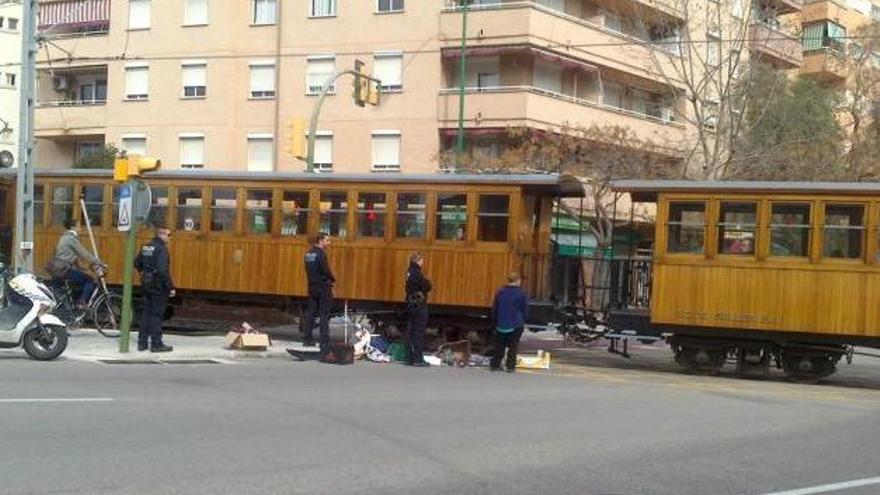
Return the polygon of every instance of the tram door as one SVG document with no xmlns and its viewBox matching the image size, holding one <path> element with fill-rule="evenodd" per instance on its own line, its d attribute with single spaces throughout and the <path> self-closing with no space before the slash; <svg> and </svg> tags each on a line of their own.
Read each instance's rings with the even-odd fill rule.
<svg viewBox="0 0 880 495">
<path fill-rule="evenodd" d="M 517 252 L 520 257 L 520 271 L 523 277 L 524 288 L 532 301 L 549 301 L 551 297 L 552 282 L 551 277 L 552 254 L 550 236 L 550 225 L 552 206 L 552 198 L 536 195 L 524 194 L 522 204 L 522 212 L 517 238 Z"/>
</svg>

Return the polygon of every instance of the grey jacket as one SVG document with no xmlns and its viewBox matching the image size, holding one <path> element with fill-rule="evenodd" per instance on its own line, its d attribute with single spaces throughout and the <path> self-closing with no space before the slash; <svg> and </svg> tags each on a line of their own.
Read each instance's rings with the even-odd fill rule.
<svg viewBox="0 0 880 495">
<path fill-rule="evenodd" d="M 89 265 L 99 264 L 100 260 L 87 250 L 80 242 L 78 233 L 74 230 L 67 230 L 60 238 L 57 245 L 55 253 L 55 257 L 76 266 L 78 258 L 88 262 Z"/>
</svg>

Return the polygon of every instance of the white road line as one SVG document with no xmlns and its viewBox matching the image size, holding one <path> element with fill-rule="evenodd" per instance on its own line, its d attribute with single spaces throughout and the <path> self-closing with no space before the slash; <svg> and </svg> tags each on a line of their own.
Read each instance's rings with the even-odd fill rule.
<svg viewBox="0 0 880 495">
<path fill-rule="evenodd" d="M 9 398 L 7 399 L 0 399 L 0 403 L 71 403 L 94 402 L 112 402 L 114 398 Z"/>
<path fill-rule="evenodd" d="M 880 484 L 880 476 L 873 478 L 869 478 L 817 486 L 803 488 L 789 491 L 768 493 L 762 495 L 809 495 L 825 493 L 872 485 Z"/>
</svg>

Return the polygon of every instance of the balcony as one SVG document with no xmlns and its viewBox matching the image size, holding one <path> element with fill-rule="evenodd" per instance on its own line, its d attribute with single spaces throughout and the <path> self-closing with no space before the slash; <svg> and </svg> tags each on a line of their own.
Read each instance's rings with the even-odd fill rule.
<svg viewBox="0 0 880 495">
<path fill-rule="evenodd" d="M 585 127 L 608 124 L 619 125 L 630 129 L 637 138 L 667 147 L 671 156 L 678 155 L 674 148 L 686 138 L 686 129 L 684 124 L 672 121 L 672 110 L 658 108 L 648 111 L 656 114 L 641 113 L 554 92 L 531 86 L 507 86 L 487 88 L 466 88 L 465 115 L 465 126 L 471 131 L 483 128 L 501 128 L 523 126 L 538 128 L 554 128 L 566 124 Z M 442 89 L 438 98 L 438 119 L 443 127 L 453 127 L 457 121 L 459 100 L 457 88 Z"/>
<path fill-rule="evenodd" d="M 802 43 L 797 37 L 793 35 L 767 25 L 761 22 L 755 22 L 749 28 L 749 48 L 753 58 L 781 69 L 790 69 L 800 67 L 803 63 Z"/>
<path fill-rule="evenodd" d="M 468 49 L 475 49 L 496 46 L 527 44 L 544 47 L 583 60 L 637 76 L 667 83 L 678 73 L 673 64 L 679 56 L 674 35 L 653 42 L 647 34 L 641 35 L 619 32 L 609 26 L 618 25 L 607 20 L 601 10 L 589 17 L 578 17 L 529 1 L 473 6 L 468 14 Z M 440 22 L 442 46 L 447 50 L 459 49 L 461 42 L 461 19 L 460 8 L 453 7 L 444 9 Z M 674 21 L 667 19 L 662 25 L 671 26 Z"/>
<path fill-rule="evenodd" d="M 804 7 L 804 3 L 803 0 L 758 0 L 756 7 L 763 10 L 772 10 L 778 15 L 783 15 L 797 13 L 802 11 Z"/>
<path fill-rule="evenodd" d="M 839 83 L 846 80 L 848 73 L 848 60 L 846 54 L 840 51 L 829 48 L 823 48 L 821 49 L 804 52 L 804 61 L 800 72 L 802 75 L 810 77 L 822 83 L 831 84 Z"/>
<path fill-rule="evenodd" d="M 103 133 L 106 125 L 107 66 L 88 66 L 75 68 L 48 70 L 39 70 L 37 74 L 37 99 L 35 113 L 35 127 L 37 135 L 78 135 Z"/>
<path fill-rule="evenodd" d="M 39 4 L 39 19 L 38 30 L 41 35 L 48 37 L 58 37 L 108 34 L 110 26 L 110 0 L 45 0 Z"/>
</svg>

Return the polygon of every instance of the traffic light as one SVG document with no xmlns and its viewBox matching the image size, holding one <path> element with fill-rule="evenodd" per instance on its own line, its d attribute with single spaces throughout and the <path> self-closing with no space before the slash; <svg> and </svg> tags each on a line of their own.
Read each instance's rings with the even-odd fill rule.
<svg viewBox="0 0 880 495">
<path fill-rule="evenodd" d="M 289 142 L 290 146 L 289 152 L 295 157 L 301 159 L 305 159 L 307 155 L 306 136 L 306 120 L 303 118 L 295 118 L 288 125 L 291 133 Z"/>
<path fill-rule="evenodd" d="M 161 161 L 153 158 L 136 155 L 129 155 L 127 156 L 117 157 L 114 162 L 114 181 L 124 182 L 133 177 L 142 175 L 142 173 L 153 170 L 158 170 L 161 166 Z"/>
<path fill-rule="evenodd" d="M 378 106 L 379 102 L 379 81 L 375 80 L 369 80 L 368 85 L 369 90 L 366 102 L 374 106 Z"/>
<path fill-rule="evenodd" d="M 364 107 L 369 97 L 370 87 L 370 78 L 365 65 L 361 60 L 355 60 L 354 73 L 355 71 L 354 82 L 354 103 L 359 106 Z"/>
</svg>

